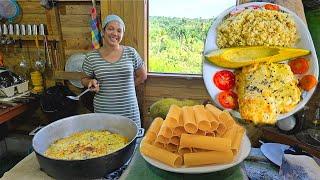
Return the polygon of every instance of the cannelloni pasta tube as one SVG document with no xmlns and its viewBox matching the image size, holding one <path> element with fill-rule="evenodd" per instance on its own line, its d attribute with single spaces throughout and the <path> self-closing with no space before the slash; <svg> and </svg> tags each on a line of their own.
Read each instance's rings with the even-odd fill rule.
<svg viewBox="0 0 320 180">
<path fill-rule="evenodd" d="M 168 112 L 167 116 L 166 116 L 167 126 L 171 128 L 174 128 L 179 125 L 179 124 L 181 109 L 179 106 L 175 105 L 171 105 Z"/>
<path fill-rule="evenodd" d="M 238 128 L 237 125 L 234 124 L 231 128 L 228 129 L 222 137 L 225 138 L 227 138 L 231 140 L 231 145 L 234 141 L 237 133 Z"/>
<path fill-rule="evenodd" d="M 219 151 L 224 151 L 231 150 L 231 140 L 226 138 L 214 137 L 203 136 L 199 135 L 187 134 L 182 134 L 180 140 L 180 146 L 185 147 L 199 148 L 203 149 Z"/>
<path fill-rule="evenodd" d="M 221 136 L 226 132 L 227 128 L 224 124 L 225 123 L 220 123 L 220 121 L 218 127 L 216 131 L 216 135 Z"/>
<path fill-rule="evenodd" d="M 186 133 L 186 132 L 183 126 L 177 126 L 179 127 L 175 127 L 173 130 L 173 136 L 181 136 L 182 133 Z"/>
<path fill-rule="evenodd" d="M 180 137 L 178 136 L 174 136 L 169 139 L 169 143 L 176 144 L 174 145 L 179 145 L 180 143 Z"/>
<path fill-rule="evenodd" d="M 169 140 L 169 138 L 167 138 L 162 135 L 158 135 L 156 139 L 154 140 L 157 142 L 164 143 L 162 144 L 167 144 Z"/>
<path fill-rule="evenodd" d="M 166 146 L 164 143 L 159 142 L 155 141 L 153 145 L 160 148 L 164 149 Z"/>
<path fill-rule="evenodd" d="M 238 125 L 237 128 L 237 132 L 233 142 L 232 143 L 231 147 L 234 154 L 235 155 L 239 152 L 240 146 L 243 138 L 244 132 L 245 134 L 245 129 L 241 126 Z"/>
<path fill-rule="evenodd" d="M 213 131 L 217 129 L 219 125 L 219 123 L 217 119 L 213 116 L 211 112 L 205 109 L 206 114 L 209 121 L 210 121 L 211 127 L 210 131 Z"/>
<path fill-rule="evenodd" d="M 173 143 L 168 143 L 166 147 L 167 150 L 171 152 L 177 152 L 178 150 L 178 145 L 172 144 Z"/>
<path fill-rule="evenodd" d="M 163 119 L 160 117 L 158 117 L 154 119 L 149 128 L 145 136 L 146 141 L 148 141 L 151 145 L 154 142 L 157 137 L 157 133 L 158 134 L 160 129 L 163 122 Z"/>
<path fill-rule="evenodd" d="M 147 143 L 143 143 L 145 144 L 142 144 L 140 151 L 145 155 L 152 158 L 162 162 L 173 167 L 178 167 L 182 165 L 183 161 L 182 157 L 179 155 L 168 151 L 157 147 L 149 144 Z"/>
<path fill-rule="evenodd" d="M 173 136 L 173 132 L 171 128 L 167 126 L 168 122 L 167 120 L 163 120 L 165 121 L 163 122 L 158 134 L 158 136 L 161 135 L 167 138 L 171 138 Z"/>
<path fill-rule="evenodd" d="M 228 111 L 221 111 L 223 112 L 219 114 L 218 118 L 221 122 L 225 122 L 224 123 L 227 128 L 227 129 L 232 127 L 235 122 L 233 118 Z"/>
<path fill-rule="evenodd" d="M 203 105 L 195 105 L 197 106 L 193 106 L 193 108 L 195 116 L 196 122 L 198 126 L 198 130 L 199 129 L 203 131 L 210 131 L 211 129 L 211 125 L 210 121 L 209 121 L 207 116 Z"/>
<path fill-rule="evenodd" d="M 192 152 L 192 148 L 190 147 L 183 147 L 180 145 L 179 144 L 178 152 L 179 154 L 190 153 Z"/>
<path fill-rule="evenodd" d="M 199 135 L 204 136 L 206 135 L 206 131 L 205 131 L 198 129 L 198 130 L 195 134 L 195 135 Z"/>
<path fill-rule="evenodd" d="M 211 104 L 206 104 L 205 108 L 212 113 L 213 117 L 214 116 L 217 120 L 219 115 L 222 111 L 221 110 Z"/>
<path fill-rule="evenodd" d="M 223 163 L 229 163 L 233 161 L 233 154 L 231 150 L 226 150 L 228 151 L 212 151 L 204 152 L 186 153 L 184 155 L 184 164 L 187 166 L 194 166 L 210 164 Z"/>
<path fill-rule="evenodd" d="M 197 132 L 198 128 L 195 118 L 193 109 L 191 108 L 193 107 L 183 107 L 182 110 L 182 116 L 184 120 L 184 128 L 188 133 L 192 133 L 192 134 Z"/>
</svg>

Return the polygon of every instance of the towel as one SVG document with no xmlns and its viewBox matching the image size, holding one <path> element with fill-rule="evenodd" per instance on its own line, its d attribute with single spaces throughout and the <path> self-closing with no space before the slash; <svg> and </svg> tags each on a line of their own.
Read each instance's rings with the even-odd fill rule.
<svg viewBox="0 0 320 180">
<path fill-rule="evenodd" d="M 101 44 L 101 40 L 102 40 L 99 28 L 99 23 L 96 10 L 95 4 L 93 4 L 93 7 L 91 9 L 91 18 L 90 22 L 91 28 L 92 47 L 93 48 L 95 49 L 99 49 Z"/>
<path fill-rule="evenodd" d="M 282 159 L 282 162 L 279 173 L 282 178 L 286 180 L 293 180 L 297 179 L 302 180 L 314 180 L 319 179 L 320 175 L 320 167 L 315 160 L 318 158 L 313 157 L 307 153 L 296 147 L 292 147 L 289 149 L 284 151 L 284 155 Z"/>
</svg>

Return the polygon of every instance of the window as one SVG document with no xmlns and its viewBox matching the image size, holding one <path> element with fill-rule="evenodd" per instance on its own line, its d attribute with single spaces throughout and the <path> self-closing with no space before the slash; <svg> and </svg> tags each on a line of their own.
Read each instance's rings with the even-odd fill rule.
<svg viewBox="0 0 320 180">
<path fill-rule="evenodd" d="M 213 18 L 226 9 L 236 4 L 236 0 L 226 0 L 222 1 L 212 0 L 149 0 L 149 44 L 148 71 L 156 73 L 196 74 L 202 74 L 202 52 L 207 32 L 211 25 Z"/>
</svg>

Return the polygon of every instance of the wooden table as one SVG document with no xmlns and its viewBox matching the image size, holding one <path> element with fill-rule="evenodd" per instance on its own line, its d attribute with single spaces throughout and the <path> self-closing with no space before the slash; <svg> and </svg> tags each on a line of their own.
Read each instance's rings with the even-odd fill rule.
<svg viewBox="0 0 320 180">
<path fill-rule="evenodd" d="M 8 107 L 5 109 L 1 109 L 0 112 L 0 124 L 1 124 L 8 121 L 21 114 L 29 109 L 28 107 L 29 103 L 25 104 L 18 104 L 14 106 L 10 107 Z"/>
</svg>

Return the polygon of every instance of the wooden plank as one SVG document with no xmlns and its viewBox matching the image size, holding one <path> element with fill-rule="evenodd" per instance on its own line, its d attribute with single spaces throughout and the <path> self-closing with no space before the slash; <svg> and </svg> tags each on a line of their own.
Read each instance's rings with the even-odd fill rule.
<svg viewBox="0 0 320 180">
<path fill-rule="evenodd" d="M 29 2 L 31 1 L 24 1 L 18 0 L 18 3 L 21 9 L 22 9 L 22 13 L 25 14 L 44 14 L 45 12 L 45 8 L 41 6 L 39 1 Z"/>
<path fill-rule="evenodd" d="M 200 98 L 209 96 L 206 89 L 200 89 L 196 88 L 196 89 L 191 88 L 185 89 L 187 88 L 178 88 L 164 87 L 160 87 L 146 86 L 145 92 L 145 96 L 153 96 L 168 97 L 187 98 L 194 98 L 198 99 Z"/>
<path fill-rule="evenodd" d="M 65 5 L 66 11 L 66 15 L 84 15 L 89 14 L 91 13 L 92 3 L 90 2 L 91 3 L 83 4 L 84 5 L 75 4 Z M 96 4 L 96 9 L 98 14 L 100 14 L 100 5 L 98 4 Z"/>
<path fill-rule="evenodd" d="M 91 17 L 88 13 L 87 15 L 62 15 L 60 16 L 60 20 L 62 27 L 75 28 L 81 27 L 85 27 L 90 28 L 90 23 Z"/>
<path fill-rule="evenodd" d="M 110 8 L 111 10 L 110 6 L 111 0 L 104 0 L 100 2 L 101 16 L 101 22 L 103 21 L 106 16 L 110 13 Z"/>
<path fill-rule="evenodd" d="M 65 47 L 66 51 L 71 50 L 90 50 L 91 48 L 91 39 L 89 37 L 85 38 L 81 37 L 76 38 L 72 37 L 73 38 L 66 37 L 64 38 L 65 42 Z"/>
<path fill-rule="evenodd" d="M 80 80 L 81 78 L 87 76 L 83 73 L 79 72 L 71 72 L 59 71 L 55 71 L 54 74 L 54 79 L 72 80 Z"/>
</svg>

